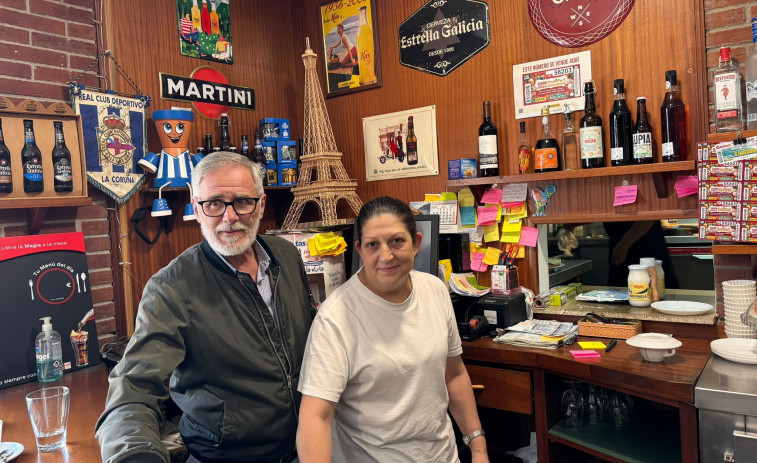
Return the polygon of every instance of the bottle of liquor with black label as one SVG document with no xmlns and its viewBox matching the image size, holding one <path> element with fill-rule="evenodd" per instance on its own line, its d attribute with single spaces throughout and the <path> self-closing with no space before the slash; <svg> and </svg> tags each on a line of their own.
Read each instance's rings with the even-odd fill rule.
<svg viewBox="0 0 757 463">
<path fill-rule="evenodd" d="M 594 97 L 595 89 L 592 81 L 586 81 L 584 84 L 585 104 L 584 113 L 580 121 L 580 144 L 582 168 L 593 168 L 604 167 L 604 157 L 602 131 L 602 122 L 601 118 L 597 112 Z"/>
<path fill-rule="evenodd" d="M 0 119 L 0 193 L 11 193 L 13 190 L 11 162 L 10 152 L 5 143 L 2 128 L 2 119 Z"/>
<path fill-rule="evenodd" d="M 637 98 L 637 122 L 634 128 L 633 141 L 633 164 L 648 164 L 653 162 L 654 156 L 654 145 L 652 135 L 652 127 L 648 120 L 646 106 L 646 98 L 642 96 Z"/>
<path fill-rule="evenodd" d="M 663 162 L 683 161 L 687 159 L 686 126 L 686 109 L 680 97 L 679 87 L 677 81 L 677 75 L 675 70 L 669 70 L 665 72 L 666 87 L 666 91 L 661 108 L 661 126 L 662 158 Z"/>
<path fill-rule="evenodd" d="M 63 130 L 63 123 L 59 121 L 54 121 L 55 139 L 55 146 L 52 152 L 52 157 L 54 177 L 54 190 L 57 192 L 71 192 L 73 188 L 71 157 L 70 152 L 66 145 Z"/>
<path fill-rule="evenodd" d="M 631 113 L 625 100 L 624 79 L 616 79 L 614 82 L 614 101 L 613 106 L 609 115 L 609 130 L 611 161 L 612 166 L 630 165 L 632 161 L 633 144 L 632 139 L 633 122 Z"/>
<path fill-rule="evenodd" d="M 414 127 L 413 116 L 408 116 L 408 133 L 406 142 L 407 144 L 407 165 L 416 165 L 419 159 L 417 149 L 417 138 L 414 131 Z"/>
<path fill-rule="evenodd" d="M 479 148 L 479 177 L 499 176 L 497 128 L 491 121 L 491 115 L 490 102 L 486 100 L 483 104 L 483 122 L 480 127 L 478 140 Z"/>
<path fill-rule="evenodd" d="M 41 153 L 36 143 L 33 126 L 33 120 L 23 120 L 25 136 L 25 144 L 21 154 L 23 168 L 24 190 L 27 193 L 33 193 L 44 191 L 43 172 L 41 158 Z"/>
<path fill-rule="evenodd" d="M 220 148 L 220 151 L 230 151 L 230 148 L 232 145 L 230 138 L 229 129 L 229 121 L 227 113 L 222 113 L 220 117 L 220 125 L 221 133 L 218 148 Z"/>
</svg>

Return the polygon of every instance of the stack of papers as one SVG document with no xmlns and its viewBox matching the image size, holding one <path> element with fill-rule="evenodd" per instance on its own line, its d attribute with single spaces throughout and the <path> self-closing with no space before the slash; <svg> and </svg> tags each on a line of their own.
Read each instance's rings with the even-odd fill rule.
<svg viewBox="0 0 757 463">
<path fill-rule="evenodd" d="M 455 293 L 464 296 L 472 296 L 477 297 L 485 295 L 490 292 L 490 288 L 481 286 L 477 283 L 475 275 L 470 272 L 465 273 L 452 273 L 449 282 L 449 288 Z"/>
<path fill-rule="evenodd" d="M 316 235 L 308 240 L 308 249 L 311 256 L 336 256 L 346 251 L 347 245 L 343 237 L 332 232 L 320 233 Z"/>
<path fill-rule="evenodd" d="M 628 290 L 602 289 L 604 290 L 595 290 L 585 293 L 580 294 L 575 299 L 579 301 L 600 302 L 621 302 L 628 301 Z"/>
<path fill-rule="evenodd" d="M 572 323 L 568 322 L 560 322 L 552 320 L 526 320 L 507 328 L 507 332 L 495 338 L 494 341 L 502 343 L 527 347 L 546 348 L 553 349 L 565 345 L 569 345 L 573 343 L 577 335 L 578 327 Z"/>
</svg>

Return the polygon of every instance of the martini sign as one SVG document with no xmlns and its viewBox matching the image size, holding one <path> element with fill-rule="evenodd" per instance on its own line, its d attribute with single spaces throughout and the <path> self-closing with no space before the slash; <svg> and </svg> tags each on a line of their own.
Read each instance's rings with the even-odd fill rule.
<svg viewBox="0 0 757 463">
<path fill-rule="evenodd" d="M 430 0 L 399 26 L 399 43 L 400 61 L 402 65 L 444 77 L 475 55 L 488 45 L 490 41 L 488 4 L 482 1 L 474 0 Z"/>
</svg>

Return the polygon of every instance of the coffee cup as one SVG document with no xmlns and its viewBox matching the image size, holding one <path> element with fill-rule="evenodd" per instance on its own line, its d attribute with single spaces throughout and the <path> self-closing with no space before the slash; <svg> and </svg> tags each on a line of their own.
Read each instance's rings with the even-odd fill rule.
<svg viewBox="0 0 757 463">
<path fill-rule="evenodd" d="M 640 348 L 640 352 L 643 359 L 650 362 L 661 362 L 665 358 L 675 355 L 676 349 L 666 349 L 644 348 Z"/>
</svg>

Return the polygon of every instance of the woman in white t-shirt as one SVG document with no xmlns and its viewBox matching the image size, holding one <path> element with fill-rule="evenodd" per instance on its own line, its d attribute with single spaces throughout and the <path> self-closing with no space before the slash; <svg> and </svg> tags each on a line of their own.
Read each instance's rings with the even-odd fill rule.
<svg viewBox="0 0 757 463">
<path fill-rule="evenodd" d="M 413 263 L 422 239 L 408 206 L 397 199 L 382 196 L 364 205 L 356 220 L 356 249 L 365 264 L 353 277 L 332 293 L 322 305 L 310 331 L 298 388 L 303 393 L 297 439 L 300 463 L 337 462 L 458 462 L 456 443 L 448 409 L 464 435 L 464 442 L 470 446 L 474 463 L 485 463 L 489 460 L 469 377 L 460 356 L 462 350 L 449 294 L 443 282 L 435 276 L 413 270 Z"/>
</svg>

